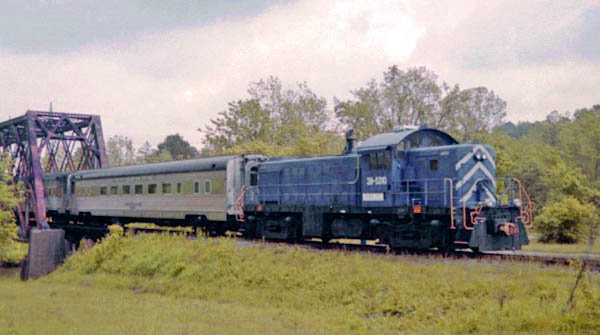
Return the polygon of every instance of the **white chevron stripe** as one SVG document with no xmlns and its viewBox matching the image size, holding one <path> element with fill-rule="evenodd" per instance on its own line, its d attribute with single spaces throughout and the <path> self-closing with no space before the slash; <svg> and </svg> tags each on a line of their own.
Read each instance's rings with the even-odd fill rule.
<svg viewBox="0 0 600 335">
<path fill-rule="evenodd" d="M 490 180 L 493 184 L 496 187 L 496 183 L 493 176 L 492 175 L 482 163 L 483 162 L 478 162 L 456 185 L 457 190 L 461 188 L 478 170 L 481 170 Z"/>
<path fill-rule="evenodd" d="M 487 187 L 484 187 L 484 189 L 486 193 L 486 194 L 490 200 L 495 201 L 495 197 L 490 191 Z"/>
<path fill-rule="evenodd" d="M 477 182 L 472 185 L 472 186 L 465 194 L 461 199 L 461 202 L 466 202 L 471 196 L 477 186 Z"/>
<path fill-rule="evenodd" d="M 481 150 L 488 157 L 487 159 L 492 165 L 495 169 L 495 162 L 492 155 L 490 155 L 490 154 L 483 145 L 477 145 L 473 147 L 472 151 L 465 155 L 460 161 L 456 163 L 455 168 L 458 171 L 461 167 L 464 164 L 476 154 L 477 150 Z"/>
</svg>

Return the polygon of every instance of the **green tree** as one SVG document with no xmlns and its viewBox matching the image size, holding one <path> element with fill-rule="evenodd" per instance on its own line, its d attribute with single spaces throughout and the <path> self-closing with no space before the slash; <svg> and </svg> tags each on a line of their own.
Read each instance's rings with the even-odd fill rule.
<svg viewBox="0 0 600 335">
<path fill-rule="evenodd" d="M 157 147 L 159 156 L 161 152 L 168 152 L 172 158 L 177 160 L 190 159 L 199 157 L 199 153 L 197 149 L 188 142 L 183 139 L 179 134 L 174 134 L 166 137 L 164 141 L 160 143 Z"/>
<path fill-rule="evenodd" d="M 459 92 L 460 96 L 464 97 L 463 100 L 464 107 L 457 109 L 457 111 L 453 116 L 456 121 L 455 123 L 463 134 L 463 141 L 466 141 L 472 134 L 480 132 L 487 132 L 500 123 L 506 115 L 506 102 L 500 98 L 492 91 L 484 87 L 475 87 Z"/>
<path fill-rule="evenodd" d="M 600 179 L 600 105 L 596 105 L 589 109 L 581 109 L 575 112 L 573 121 L 567 123 L 560 129 L 557 141 L 568 159 L 581 168 L 592 184 L 597 184 Z"/>
<path fill-rule="evenodd" d="M 159 151 L 158 150 L 154 150 L 151 154 L 144 157 L 145 163 L 154 163 L 171 161 L 176 160 L 170 153 L 170 152 L 164 149 Z"/>
<path fill-rule="evenodd" d="M 375 80 L 371 80 L 367 86 L 350 92 L 355 98 L 352 100 L 341 101 L 334 97 L 335 110 L 335 114 L 339 121 L 350 129 L 354 129 L 360 139 L 365 139 L 377 134 L 393 130 L 395 117 L 388 111 L 386 111 L 383 105 L 381 93 Z"/>
<path fill-rule="evenodd" d="M 506 103 L 493 92 L 484 87 L 477 87 L 463 90 L 457 85 L 451 86 L 444 82 L 440 87 L 437 82 L 437 75 L 433 72 L 424 67 L 410 68 L 404 71 L 393 65 L 384 73 L 382 82 L 378 84 L 375 80 L 369 81 L 365 87 L 351 91 L 353 99 L 342 101 L 335 98 L 335 114 L 343 125 L 354 129 L 362 140 L 379 133 L 392 131 L 396 126 L 407 125 L 427 125 L 437 128 L 450 130 L 467 140 L 476 133 L 483 132 L 488 132 L 502 121 L 506 114 L 505 109 Z"/>
<path fill-rule="evenodd" d="M 106 153 L 109 166 L 119 166 L 130 165 L 135 164 L 136 160 L 134 147 L 131 139 L 125 136 L 118 135 L 110 137 L 106 145 Z"/>
<path fill-rule="evenodd" d="M 147 141 L 146 141 L 137 149 L 135 157 L 136 164 L 143 164 L 148 163 L 147 158 L 153 154 L 153 149 L 151 144 Z"/>
<path fill-rule="evenodd" d="M 260 153 L 272 156 L 295 155 L 306 156 L 339 153 L 343 147 L 343 139 L 335 132 L 327 129 L 329 119 L 326 100 L 318 96 L 304 83 L 299 83 L 292 89 L 284 89 L 280 80 L 274 77 L 251 83 L 248 91 L 249 99 L 230 102 L 227 110 L 220 113 L 216 119 L 211 120 L 211 125 L 199 130 L 204 133 L 204 140 L 205 146 L 202 153 L 219 154 L 248 153 Z"/>
<path fill-rule="evenodd" d="M 562 200 L 557 202 L 553 202 L 545 206 L 540 215 L 535 218 L 535 224 L 537 229 L 542 235 L 544 241 L 553 241 L 563 243 L 573 243 L 578 242 L 587 234 L 587 228 L 586 223 L 591 219 L 595 209 L 593 205 L 589 203 L 583 203 L 572 197 L 567 197 Z"/>
<path fill-rule="evenodd" d="M 16 242 L 17 232 L 17 227 L 15 224 L 14 210 L 21 196 L 19 193 L 20 187 L 15 188 L 10 172 L 12 169 L 12 162 L 6 154 L 2 153 L 0 156 L 0 264 L 5 263 L 18 263 L 24 258 L 26 251 L 24 245 Z"/>
<path fill-rule="evenodd" d="M 404 125 L 433 123 L 435 119 L 434 115 L 439 108 L 441 90 L 437 83 L 437 75 L 424 67 L 409 68 L 405 71 L 401 70 L 396 66 L 391 66 L 383 75 L 383 81 L 379 84 L 374 80 L 369 81 L 365 87 L 352 91 L 353 99 L 344 101 L 334 99 L 335 105 L 335 114 L 342 123 L 350 128 L 354 128 L 360 139 L 365 139 L 376 134 L 391 131 L 397 126 Z"/>
</svg>

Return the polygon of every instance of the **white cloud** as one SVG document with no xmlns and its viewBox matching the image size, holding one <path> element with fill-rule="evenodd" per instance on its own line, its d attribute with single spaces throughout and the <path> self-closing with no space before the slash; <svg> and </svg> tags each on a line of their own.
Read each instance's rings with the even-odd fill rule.
<svg viewBox="0 0 600 335">
<path fill-rule="evenodd" d="M 196 130 L 227 107 L 227 101 L 244 97 L 249 82 L 275 74 L 288 83 L 306 81 L 319 93 L 328 97 L 345 94 L 350 89 L 362 85 L 367 78 L 377 75 L 389 64 L 401 62 L 411 54 L 420 33 L 409 15 L 407 5 L 398 1 L 382 1 L 374 3 L 367 1 L 300 1 L 292 4 L 276 6 L 255 17 L 220 22 L 210 26 L 179 29 L 163 33 L 141 36 L 139 41 L 131 45 L 100 45 L 77 52 L 57 55 L 17 55 L 6 52 L 0 54 L 0 91 L 5 92 L 0 108 L 3 114 L 20 115 L 27 109 L 45 109 L 52 100 L 56 111 L 101 114 L 106 136 L 121 134 L 132 137 L 138 143 L 146 139 L 156 144 L 169 134 L 178 132 L 199 147 L 202 135 Z"/>
<path fill-rule="evenodd" d="M 97 45 L 73 53 L 22 55 L 0 50 L 0 119 L 20 115 L 27 109 L 45 109 L 52 100 L 56 111 L 101 114 L 106 138 L 118 133 L 131 137 L 139 144 L 146 139 L 157 145 L 166 135 L 178 132 L 196 146 L 201 146 L 202 135 L 195 130 L 205 125 L 227 106 L 227 102 L 244 97 L 249 82 L 277 74 L 287 84 L 304 81 L 319 94 L 330 99 L 334 96 L 346 97 L 349 90 L 358 88 L 372 78 L 379 78 L 389 65 L 424 65 L 438 73 L 440 79 L 466 87 L 485 84 L 509 102 L 509 117 L 520 119 L 540 118 L 553 109 L 565 110 L 597 103 L 593 88 L 600 87 L 597 77 L 584 74 L 599 73 L 597 65 L 562 59 L 552 63 L 534 64 L 522 61 L 519 54 L 525 45 L 536 43 L 553 46 L 557 35 L 576 22 L 584 6 L 569 8 L 547 6 L 546 2 L 496 2 L 458 1 L 442 7 L 436 2 L 382 1 L 302 0 L 294 3 L 274 6 L 254 17 L 232 19 L 201 27 L 191 27 L 142 36 L 133 44 Z M 544 34 L 545 25 L 558 20 L 550 34 Z M 531 109 L 532 114 L 524 117 L 515 113 Z"/>
</svg>

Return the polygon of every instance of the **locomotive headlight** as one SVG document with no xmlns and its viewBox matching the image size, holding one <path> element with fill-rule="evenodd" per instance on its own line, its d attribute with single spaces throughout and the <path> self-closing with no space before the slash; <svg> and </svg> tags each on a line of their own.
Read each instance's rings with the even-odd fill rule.
<svg viewBox="0 0 600 335">
<path fill-rule="evenodd" d="M 479 161 L 479 159 L 480 161 L 482 157 L 481 154 L 476 154 L 475 157 L 475 159 Z"/>
<path fill-rule="evenodd" d="M 484 153 L 482 156 L 482 160 L 488 159 L 487 158 L 487 157 Z"/>
<path fill-rule="evenodd" d="M 516 198 L 515 197 L 512 201 L 512 204 L 517 207 L 521 207 L 522 203 L 520 199 Z"/>
</svg>

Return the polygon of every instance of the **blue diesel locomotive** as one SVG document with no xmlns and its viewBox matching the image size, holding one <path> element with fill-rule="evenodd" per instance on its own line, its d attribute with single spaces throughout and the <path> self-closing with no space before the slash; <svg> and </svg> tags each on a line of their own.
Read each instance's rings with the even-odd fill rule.
<svg viewBox="0 0 600 335">
<path fill-rule="evenodd" d="M 510 180 L 502 185 L 503 194 L 497 195 L 494 149 L 487 145 L 473 144 L 460 144 L 450 135 L 441 131 L 423 127 L 398 129 L 393 132 L 373 136 L 357 146 L 351 134 L 347 134 L 347 145 L 342 155 L 302 159 L 290 158 L 269 160 L 251 168 L 249 184 L 244 191 L 244 209 L 245 219 L 241 226 L 247 235 L 277 239 L 300 239 L 316 237 L 325 240 L 344 238 L 371 240 L 377 239 L 393 248 L 438 248 L 444 250 L 468 247 L 476 251 L 511 249 L 519 250 L 528 240 L 525 226 L 531 222 L 531 204 L 517 180 Z"/>
</svg>

